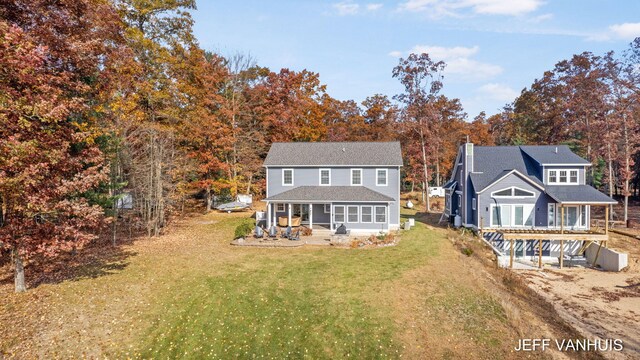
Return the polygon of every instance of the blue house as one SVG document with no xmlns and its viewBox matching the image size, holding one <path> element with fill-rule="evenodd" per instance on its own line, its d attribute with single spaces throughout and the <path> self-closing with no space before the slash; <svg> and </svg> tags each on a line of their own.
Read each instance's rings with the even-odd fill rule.
<svg viewBox="0 0 640 360">
<path fill-rule="evenodd" d="M 555 259 L 580 255 L 589 241 L 604 242 L 608 237 L 606 223 L 604 233 L 591 229 L 591 207 L 604 206 L 608 218 L 608 206 L 617 202 L 586 183 L 586 175 L 591 164 L 571 151 L 567 145 L 523 146 L 475 146 L 470 142 L 461 146 L 458 152 L 451 178 L 445 185 L 445 216 L 463 226 L 479 230 L 486 234 L 496 248 L 517 258 L 532 259 L 551 261 Z"/>
<path fill-rule="evenodd" d="M 333 231 L 342 224 L 353 233 L 372 233 L 385 232 L 399 227 L 400 219 L 400 169 L 403 164 L 399 142 L 294 142 L 290 143 L 273 143 L 263 164 L 266 170 L 266 197 L 263 201 L 267 203 L 267 227 L 276 224 L 280 226 L 296 225 L 304 225 L 310 228 L 320 228 Z"/>
</svg>

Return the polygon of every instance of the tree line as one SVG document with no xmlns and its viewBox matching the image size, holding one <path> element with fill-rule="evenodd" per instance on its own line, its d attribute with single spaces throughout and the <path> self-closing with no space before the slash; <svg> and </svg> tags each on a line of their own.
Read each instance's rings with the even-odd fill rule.
<svg viewBox="0 0 640 360">
<path fill-rule="evenodd" d="M 480 145 L 568 143 L 596 164 L 591 175 L 595 184 L 628 189 L 638 179 L 637 42 L 619 59 L 612 52 L 601 57 L 586 53 L 557 65 L 497 115 L 487 118 L 484 112 L 469 120 L 459 100 L 442 94 L 445 63 L 433 61 L 428 54 L 411 54 L 389 71 L 406 89 L 394 97 L 374 93 L 361 102 L 331 98 L 317 72 L 283 69 L 276 71 L 259 65 L 249 54 L 225 56 L 201 49 L 194 36 L 189 11 L 195 9 L 195 0 L 81 0 L 52 2 L 45 0 L 7 0 L 0 4 L 0 246 L 4 258 L 10 257 L 15 268 L 16 291 L 25 291 L 24 266 L 68 252 L 73 253 L 108 230 L 115 246 L 124 195 L 132 200 L 130 227 L 149 236 L 161 235 L 169 220 L 197 193 L 204 209 L 210 210 L 214 196 L 234 196 L 239 193 L 264 194 L 265 176 L 261 166 L 271 143 L 282 141 L 401 141 L 404 155 L 403 179 L 406 189 L 423 191 L 428 185 L 442 185 L 451 172 L 459 144 L 467 139 Z"/>
</svg>

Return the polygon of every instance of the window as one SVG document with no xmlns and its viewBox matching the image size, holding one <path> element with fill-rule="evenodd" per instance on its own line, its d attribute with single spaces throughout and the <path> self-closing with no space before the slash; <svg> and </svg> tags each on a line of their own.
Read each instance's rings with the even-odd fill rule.
<svg viewBox="0 0 640 360">
<path fill-rule="evenodd" d="M 331 204 L 324 204 L 324 213 L 328 213 L 326 214 L 330 213 Z"/>
<path fill-rule="evenodd" d="M 361 223 L 372 223 L 373 221 L 372 215 L 373 207 L 371 206 L 362 206 L 361 211 Z"/>
<path fill-rule="evenodd" d="M 330 180 L 331 176 L 331 172 L 330 169 L 321 169 L 319 170 L 320 184 L 322 186 L 327 186 L 331 184 Z"/>
<path fill-rule="evenodd" d="M 376 185 L 379 186 L 387 186 L 387 183 L 388 173 L 387 169 L 376 169 Z"/>
<path fill-rule="evenodd" d="M 351 169 L 351 185 L 362 185 L 362 169 Z"/>
<path fill-rule="evenodd" d="M 534 205 L 530 204 L 525 205 L 491 205 L 491 217 L 490 224 L 494 227 L 514 227 L 533 226 L 534 209 Z"/>
<path fill-rule="evenodd" d="M 334 223 L 344 223 L 345 221 L 345 207 L 343 206 L 335 206 L 334 209 Z"/>
<path fill-rule="evenodd" d="M 472 209 L 475 210 L 476 210 L 476 198 L 473 198 L 472 201 Z"/>
<path fill-rule="evenodd" d="M 555 204 L 551 203 L 549 203 L 548 206 L 548 227 L 554 227 L 555 225 L 555 217 L 556 219 L 555 212 L 555 208 L 556 210 Z"/>
<path fill-rule="evenodd" d="M 559 182 L 562 183 L 567 183 L 567 172 L 566 170 L 562 170 L 560 171 L 559 172 Z"/>
<path fill-rule="evenodd" d="M 495 198 L 503 197 L 524 198 L 531 197 L 535 197 L 535 193 L 533 192 L 522 189 L 515 187 L 510 187 L 510 188 L 499 190 L 492 193 L 491 196 Z"/>
<path fill-rule="evenodd" d="M 378 223 L 386 223 L 386 207 L 384 206 L 376 206 L 375 209 L 375 222 Z"/>
<path fill-rule="evenodd" d="M 555 170 L 548 170 L 548 184 L 579 184 L 579 170 L 575 169 L 557 169 Z"/>
<path fill-rule="evenodd" d="M 293 169 L 283 169 L 282 172 L 282 185 L 285 186 L 292 186 L 294 183 L 293 173 Z"/>
<path fill-rule="evenodd" d="M 276 207 L 276 211 L 279 212 L 284 212 L 285 210 L 285 204 L 281 203 L 278 203 Z"/>
<path fill-rule="evenodd" d="M 576 170 L 570 170 L 570 177 L 569 182 L 572 183 L 578 183 L 578 171 Z"/>
<path fill-rule="evenodd" d="M 359 219 L 359 207 L 357 206 L 347 206 L 347 222 L 352 223 L 357 223 Z"/>
</svg>

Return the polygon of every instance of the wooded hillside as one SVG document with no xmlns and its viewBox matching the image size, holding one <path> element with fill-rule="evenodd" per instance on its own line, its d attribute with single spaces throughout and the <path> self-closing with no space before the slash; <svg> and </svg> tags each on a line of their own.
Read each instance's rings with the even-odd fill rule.
<svg viewBox="0 0 640 360">
<path fill-rule="evenodd" d="M 447 64 L 433 61 L 428 54 L 412 54 L 388 72 L 406 88 L 404 92 L 391 97 L 373 92 L 362 102 L 332 98 L 317 73 L 310 70 L 272 69 L 263 67 L 248 54 L 225 56 L 202 49 L 193 35 L 190 10 L 195 8 L 195 0 L 69 0 L 53 2 L 45 0 L 6 0 L 0 6 L 0 246 L 16 265 L 16 291 L 25 291 L 23 264 L 74 250 L 95 239 L 99 230 L 117 233 L 119 209 L 116 203 L 129 193 L 133 201 L 132 219 L 127 226 L 153 237 L 161 234 L 171 216 L 183 210 L 187 200 L 197 198 L 203 209 L 210 209 L 213 197 L 232 197 L 241 192 L 263 196 L 265 180 L 261 164 L 272 141 L 401 141 L 404 154 L 403 182 L 408 190 L 443 184 L 448 178 L 459 144 L 467 139 L 481 145 L 565 143 L 595 164 L 590 174 L 591 183 L 612 193 L 628 196 L 638 188 L 640 168 L 638 148 L 640 141 L 640 38 L 633 42 L 624 54 L 579 54 L 546 72 L 499 114 L 488 117 L 483 113 L 470 118 L 458 99 L 447 97 L 442 71 Z"/>
</svg>

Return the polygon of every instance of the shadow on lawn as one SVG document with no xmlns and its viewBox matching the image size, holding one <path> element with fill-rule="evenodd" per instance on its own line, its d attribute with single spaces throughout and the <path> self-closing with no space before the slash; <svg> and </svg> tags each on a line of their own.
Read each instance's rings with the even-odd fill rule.
<svg viewBox="0 0 640 360">
<path fill-rule="evenodd" d="M 74 254 L 66 253 L 54 258 L 35 258 L 25 268 L 25 275 L 28 288 L 32 289 L 44 284 L 54 284 L 69 280 L 74 281 L 90 278 L 97 278 L 121 271 L 129 265 L 128 258 L 138 253 L 124 249 L 124 245 L 129 245 L 132 241 L 126 240 L 114 246 L 109 242 L 101 239 L 86 246 Z M 0 269 L 0 286 L 14 285 L 14 271 L 11 264 L 6 263 Z"/>
</svg>

